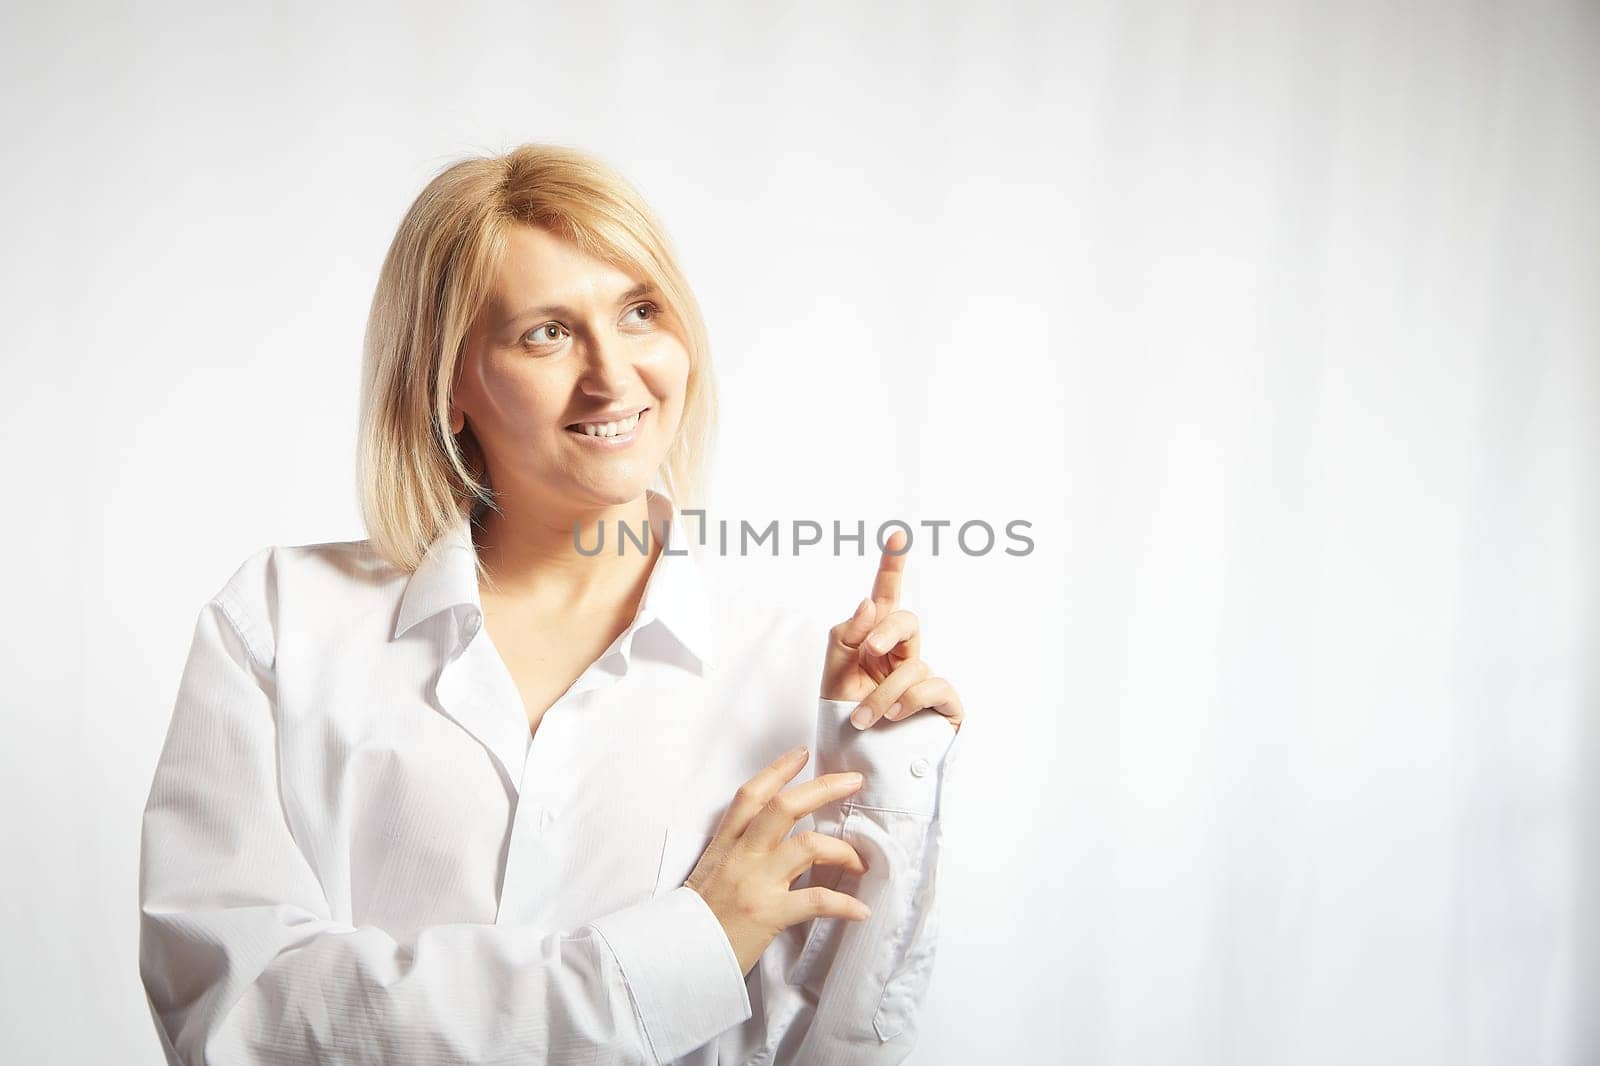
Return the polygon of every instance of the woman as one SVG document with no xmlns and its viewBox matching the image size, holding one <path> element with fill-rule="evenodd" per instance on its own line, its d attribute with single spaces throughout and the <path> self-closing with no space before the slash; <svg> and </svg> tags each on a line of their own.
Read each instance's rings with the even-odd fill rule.
<svg viewBox="0 0 1600 1066">
<path fill-rule="evenodd" d="M 908 1055 L 935 948 L 940 792 L 964 712 L 956 692 L 922 661 L 916 617 L 898 607 L 904 538 L 886 545 L 870 598 L 826 634 L 795 613 L 721 589 L 698 557 L 699 529 L 684 517 L 709 446 L 714 394 L 704 326 L 664 230 L 634 189 L 596 159 L 566 148 L 529 144 L 497 158 L 462 161 L 435 177 L 409 210 L 384 262 L 368 328 L 359 463 L 366 541 L 262 548 L 202 608 L 143 820 L 140 971 L 169 1061 L 895 1063 Z"/>
</svg>

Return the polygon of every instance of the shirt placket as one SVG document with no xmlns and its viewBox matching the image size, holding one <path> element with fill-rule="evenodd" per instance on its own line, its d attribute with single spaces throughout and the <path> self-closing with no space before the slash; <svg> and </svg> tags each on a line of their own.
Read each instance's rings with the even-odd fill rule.
<svg viewBox="0 0 1600 1066">
<path fill-rule="evenodd" d="M 561 867 L 554 842 L 564 827 L 560 826 L 563 798 L 573 786 L 563 771 L 575 763 L 575 745 L 581 744 L 584 713 L 602 689 L 613 686 L 626 669 L 632 636 L 640 623 L 636 621 L 545 711 L 528 744 L 513 815 L 496 923 L 526 923 L 543 929 L 550 921 L 552 909 L 560 894 Z M 502 665 L 512 701 L 525 720 L 521 700 Z"/>
</svg>

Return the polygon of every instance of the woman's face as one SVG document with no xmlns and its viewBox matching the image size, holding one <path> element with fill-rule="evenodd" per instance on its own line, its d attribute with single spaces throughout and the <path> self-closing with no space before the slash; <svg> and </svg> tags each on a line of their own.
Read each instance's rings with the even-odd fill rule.
<svg viewBox="0 0 1600 1066">
<path fill-rule="evenodd" d="M 578 509 L 636 501 L 645 491 L 668 453 L 680 422 L 689 370 L 689 353 L 659 293 L 642 287 L 642 280 L 592 258 L 541 228 L 519 224 L 508 231 L 507 251 L 483 308 L 471 328 L 451 399 L 479 441 L 495 492 L 515 498 L 556 499 Z M 604 428 L 581 424 L 610 421 Z M 636 423 L 628 416 L 643 409 Z"/>
</svg>

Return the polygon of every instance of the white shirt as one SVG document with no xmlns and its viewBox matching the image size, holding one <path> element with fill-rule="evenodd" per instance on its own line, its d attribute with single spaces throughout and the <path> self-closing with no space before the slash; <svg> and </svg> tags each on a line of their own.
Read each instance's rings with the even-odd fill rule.
<svg viewBox="0 0 1600 1066">
<path fill-rule="evenodd" d="M 651 518 L 673 521 L 634 621 L 543 716 L 535 734 L 507 668 L 484 628 L 467 519 L 437 541 L 413 575 L 386 564 L 365 541 L 265 548 L 251 555 L 200 612 L 144 815 L 141 858 L 141 977 L 169 1062 L 644 1063 L 901 1063 L 910 1052 L 935 950 L 943 783 L 960 735 L 932 710 L 860 731 L 847 721 L 853 702 L 818 699 L 827 626 L 717 586 L 672 501 L 652 491 Z M 823 882 L 868 904 L 868 920 L 816 919 L 782 930 L 746 978 L 718 920 L 686 880 L 738 786 L 783 752 L 804 743 L 813 756 L 789 787 L 822 772 L 861 770 L 864 786 L 799 823 L 852 842 L 869 870 L 815 864 L 793 887 Z"/>
</svg>

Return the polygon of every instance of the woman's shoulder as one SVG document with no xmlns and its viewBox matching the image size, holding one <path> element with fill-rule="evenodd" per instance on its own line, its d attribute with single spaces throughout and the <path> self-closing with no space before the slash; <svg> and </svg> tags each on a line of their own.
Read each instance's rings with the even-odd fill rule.
<svg viewBox="0 0 1600 1066">
<path fill-rule="evenodd" d="M 706 578 L 708 606 L 715 622 L 719 644 L 735 657 L 744 654 L 758 655 L 775 647 L 815 648 L 819 665 L 830 625 L 805 606 L 775 590 L 763 587 L 723 568 L 709 567 Z"/>
<path fill-rule="evenodd" d="M 349 618 L 370 613 L 374 608 L 392 606 L 403 589 L 409 574 L 385 560 L 367 539 L 305 543 L 272 544 L 259 547 L 242 560 L 208 602 L 216 602 L 271 660 L 277 645 L 277 635 L 287 627 L 322 626 L 340 627 Z"/>
</svg>

